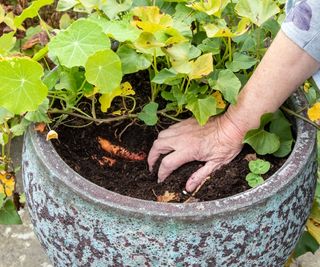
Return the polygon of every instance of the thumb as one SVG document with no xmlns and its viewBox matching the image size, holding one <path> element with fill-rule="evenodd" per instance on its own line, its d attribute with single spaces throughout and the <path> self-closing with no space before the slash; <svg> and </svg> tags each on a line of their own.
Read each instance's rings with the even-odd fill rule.
<svg viewBox="0 0 320 267">
<path fill-rule="evenodd" d="M 203 167 L 202 167 L 192 174 L 190 178 L 188 180 L 186 184 L 186 191 L 191 192 L 193 192 L 206 178 L 207 177 L 214 171 L 212 170 L 218 169 L 220 166 L 221 165 L 213 162 L 208 161 Z"/>
</svg>

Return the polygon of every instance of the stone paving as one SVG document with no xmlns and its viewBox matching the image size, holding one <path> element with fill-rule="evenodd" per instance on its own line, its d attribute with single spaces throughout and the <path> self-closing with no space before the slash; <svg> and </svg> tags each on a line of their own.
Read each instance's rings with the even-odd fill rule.
<svg viewBox="0 0 320 267">
<path fill-rule="evenodd" d="M 21 210 L 20 213 L 23 221 L 23 225 L 7 226 L 0 225 L 0 267 L 53 267 L 41 247 L 33 232 L 27 210 Z M 320 267 L 320 249 L 314 254 L 308 253 L 298 258 L 290 267 Z M 14 148 L 14 155 L 13 155 L 15 162 L 20 162 L 20 154 L 22 143 L 22 139 L 15 141 Z M 21 181 L 21 177 L 18 177 L 18 188 L 22 189 Z M 226 266 L 216 266 L 219 267 L 228 267 Z M 100 267 L 106 267 L 105 265 Z M 273 266 L 277 267 L 281 266 Z"/>
</svg>

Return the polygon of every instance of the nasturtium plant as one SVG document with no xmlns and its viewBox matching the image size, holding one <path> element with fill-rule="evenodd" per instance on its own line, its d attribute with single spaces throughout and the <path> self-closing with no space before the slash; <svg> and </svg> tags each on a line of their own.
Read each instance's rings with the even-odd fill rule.
<svg viewBox="0 0 320 267">
<path fill-rule="evenodd" d="M 243 142 L 249 144 L 257 153 L 261 155 L 272 154 L 278 157 L 284 157 L 290 153 L 293 142 L 293 137 L 291 131 L 291 125 L 280 110 L 276 111 L 278 112 L 264 114 L 261 118 L 259 128 L 248 131 L 245 136 Z"/>
<path fill-rule="evenodd" d="M 67 29 L 63 30 L 53 37 L 49 45 L 49 53 L 52 58 L 57 57 L 61 65 L 70 68 L 77 66 L 84 66 L 89 57 L 100 50 L 110 48 L 110 41 L 109 39 L 98 25 L 88 20 L 80 19 L 71 24 Z"/>
<path fill-rule="evenodd" d="M 86 62 L 85 67 L 86 72 L 85 73 L 86 78 L 88 82 L 98 87 L 100 93 L 112 92 L 115 89 L 119 87 L 122 79 L 122 74 L 121 61 L 118 55 L 110 49 L 102 50 L 97 52 L 89 57 Z"/>
<path fill-rule="evenodd" d="M 0 87 L 0 106 L 15 114 L 25 113 L 24 112 L 36 110 L 46 97 L 48 92 L 47 88 L 41 80 L 43 73 L 43 68 L 39 63 L 35 62 L 29 58 L 18 58 L 13 57 L 6 60 L 0 60 L 0 70 L 2 83 Z"/>
<path fill-rule="evenodd" d="M 269 170 L 271 166 L 270 162 L 264 160 L 258 159 L 257 160 L 253 160 L 249 161 L 249 168 L 252 173 L 259 174 L 266 174 Z"/>
<path fill-rule="evenodd" d="M 80 117 L 89 124 L 93 122 L 100 123 L 122 120 L 152 126 L 160 124 L 165 120 L 179 121 L 187 116 L 193 116 L 200 125 L 205 125 L 210 118 L 225 112 L 229 105 L 236 104 L 239 93 L 250 77 L 274 36 L 280 28 L 279 22 L 283 19 L 283 1 L 213 0 L 163 0 L 159 1 L 145 0 L 110 0 L 106 1 L 94 0 L 58 0 L 57 11 L 62 20 L 52 24 L 42 16 L 42 7 L 52 4 L 54 0 L 36 0 L 29 3 L 22 13 L 17 15 L 0 5 L 0 22 L 6 25 L 9 30 L 0 37 L 0 142 L 3 149 L 0 158 L 0 172 L 15 174 L 9 154 L 11 139 L 22 134 L 31 123 L 52 123 L 53 128 L 74 116 Z M 273 154 L 280 157 L 285 156 L 290 152 L 293 141 L 289 122 L 280 111 L 273 114 L 267 114 L 262 117 L 260 127 L 248 132 L 244 141 L 253 147 L 258 154 Z M 0 192 L 0 222 L 7 223 L 2 218 L 3 211 L 13 217 L 10 222 L 18 222 L 12 200 L 13 189 L 8 180 Z M 311 115 L 318 112 L 310 110 Z"/>
<path fill-rule="evenodd" d="M 157 111 L 158 108 L 158 104 L 154 102 L 151 102 L 149 103 L 143 107 L 142 111 L 138 114 L 138 118 L 139 118 L 147 124 L 145 125 L 147 125 L 151 126 L 156 124 L 158 120 Z"/>
<path fill-rule="evenodd" d="M 271 165 L 268 161 L 260 159 L 255 159 L 257 160 L 253 160 L 249 161 L 249 164 L 248 164 L 250 172 L 246 175 L 246 182 L 247 180 L 249 186 L 254 188 L 263 183 L 264 181 L 263 177 L 260 175 L 266 174 L 270 169 Z"/>
<path fill-rule="evenodd" d="M 262 176 L 251 172 L 246 175 L 246 181 L 247 181 L 249 186 L 252 188 L 256 187 L 264 183 L 264 180 Z"/>
<path fill-rule="evenodd" d="M 272 0 L 257 1 L 247 0 L 239 0 L 235 8 L 236 12 L 241 16 L 247 17 L 252 22 L 258 26 L 260 26 L 266 21 L 273 16 L 280 12 L 280 9 L 276 3 Z"/>
</svg>

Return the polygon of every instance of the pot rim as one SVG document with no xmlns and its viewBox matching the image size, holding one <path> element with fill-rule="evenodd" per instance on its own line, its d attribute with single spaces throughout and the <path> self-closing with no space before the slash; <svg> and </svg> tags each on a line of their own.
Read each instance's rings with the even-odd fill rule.
<svg viewBox="0 0 320 267">
<path fill-rule="evenodd" d="M 161 203 L 133 198 L 110 191 L 95 184 L 86 179 L 77 173 L 63 161 L 54 148 L 51 142 L 47 142 L 42 134 L 35 133 L 33 127 L 29 127 L 28 133 L 31 137 L 31 142 L 37 152 L 37 156 L 42 164 L 52 171 L 51 179 L 56 179 L 75 192 L 78 196 L 96 204 L 103 208 L 112 209 L 120 209 L 127 213 L 138 213 L 142 215 L 148 214 L 156 217 L 164 217 L 171 218 L 175 217 L 186 218 L 197 220 L 197 216 L 204 217 L 215 215 L 217 216 L 223 213 L 229 213 L 239 209 L 245 209 L 250 207 L 270 198 L 277 192 L 282 190 L 298 175 L 309 160 L 316 144 L 316 129 L 309 124 L 299 119 L 296 119 L 297 131 L 297 138 L 293 149 L 290 156 L 280 169 L 271 176 L 266 182 L 259 186 L 238 194 L 225 198 L 211 201 L 192 203 Z M 305 106 L 306 100 L 301 92 L 297 92 L 288 100 L 296 106 Z"/>
</svg>

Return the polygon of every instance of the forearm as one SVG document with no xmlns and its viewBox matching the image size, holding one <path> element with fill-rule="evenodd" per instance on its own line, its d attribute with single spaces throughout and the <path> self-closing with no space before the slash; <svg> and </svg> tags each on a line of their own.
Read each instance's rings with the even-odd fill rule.
<svg viewBox="0 0 320 267">
<path fill-rule="evenodd" d="M 246 85 L 240 93 L 236 105 L 232 105 L 227 109 L 226 116 L 237 126 L 242 136 L 250 129 L 259 127 L 260 118 L 263 114 L 276 111 L 281 105 L 297 88 L 305 80 L 314 74 L 320 68 L 320 63 L 293 42 L 281 31 L 280 31 L 252 76 L 249 80 Z"/>
</svg>

